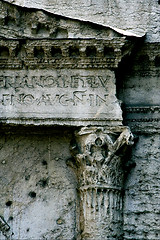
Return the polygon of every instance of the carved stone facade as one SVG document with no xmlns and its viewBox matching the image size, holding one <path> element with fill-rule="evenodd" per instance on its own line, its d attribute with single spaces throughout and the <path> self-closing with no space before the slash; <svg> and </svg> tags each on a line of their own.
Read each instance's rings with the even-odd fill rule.
<svg viewBox="0 0 160 240">
<path fill-rule="evenodd" d="M 124 56 L 130 52 L 133 45 L 132 41 L 128 40 L 124 37 L 117 37 L 107 40 L 84 39 L 34 40 L 11 40 L 9 39 L 0 41 L 0 65 L 1 69 L 0 82 L 1 89 L 0 102 L 1 122 L 42 125 L 61 124 L 72 125 L 121 125 L 122 119 L 122 114 L 118 100 L 116 96 L 115 76 L 114 69 L 117 68 L 119 63 Z M 21 112 L 21 118 L 19 115 Z"/>
<path fill-rule="evenodd" d="M 130 26 L 114 31 L 114 22 L 111 29 L 104 24 L 100 25 L 53 14 L 46 11 L 16 6 L 9 0 L 0 0 L 0 150 L 0 240 L 53 240 L 148 240 L 160 240 L 159 221 L 159 192 L 160 188 L 159 175 L 160 163 L 159 139 L 160 127 L 159 81 L 160 71 L 160 45 L 157 41 L 159 35 L 158 30 L 159 23 L 151 29 L 159 14 L 157 10 L 159 3 L 155 1 L 153 5 L 152 18 L 150 25 L 148 23 L 150 0 L 147 0 L 140 10 L 139 7 L 142 3 L 138 1 L 127 1 L 132 7 L 125 12 L 124 16 L 139 16 L 144 6 L 145 10 L 143 17 L 147 20 L 143 26 L 135 27 L 140 18 L 129 19 Z M 122 18 L 118 25 L 129 22 L 121 16 L 123 3 L 127 0 L 120 0 L 113 9 L 114 1 L 107 1 L 107 13 L 109 17 L 118 16 L 116 20 Z M 84 9 L 92 9 L 91 13 L 98 12 L 94 17 L 99 23 L 100 15 L 104 17 L 105 9 L 99 12 L 105 1 L 83 1 Z M 141 38 L 146 26 L 150 26 L 146 38 Z M 66 1 L 56 1 L 63 9 Z M 21 5 L 23 1 L 16 0 L 15 3 Z M 80 1 L 73 1 L 77 8 Z M 87 12 L 89 19 L 93 17 Z M 137 31 L 132 32 L 131 27 Z"/>
</svg>

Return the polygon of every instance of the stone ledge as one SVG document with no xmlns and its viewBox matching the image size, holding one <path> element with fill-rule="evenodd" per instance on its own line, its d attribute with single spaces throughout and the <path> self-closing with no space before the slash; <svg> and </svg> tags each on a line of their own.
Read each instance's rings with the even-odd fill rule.
<svg viewBox="0 0 160 240">
<path fill-rule="evenodd" d="M 15 125 L 19 125 L 42 126 L 56 126 L 60 125 L 67 126 L 87 126 L 91 125 L 98 126 L 100 125 L 105 126 L 109 126 L 113 127 L 118 125 L 121 126 L 122 126 L 122 122 L 118 119 L 112 119 L 108 120 L 104 119 L 99 119 L 87 118 L 82 120 L 77 118 L 78 119 L 72 118 L 63 120 L 65 119 L 63 118 L 46 118 L 48 119 L 44 118 L 0 118 L 0 123 L 4 124 Z"/>
<path fill-rule="evenodd" d="M 126 107 L 124 110 L 125 120 L 125 124 L 129 125 L 131 129 L 135 132 L 136 132 L 155 133 L 160 132 L 160 106 L 136 106 L 132 107 Z"/>
</svg>

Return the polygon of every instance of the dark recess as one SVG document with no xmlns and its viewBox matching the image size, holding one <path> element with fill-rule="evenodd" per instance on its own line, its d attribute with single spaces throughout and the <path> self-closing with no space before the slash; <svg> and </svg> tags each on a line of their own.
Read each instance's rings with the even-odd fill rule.
<svg viewBox="0 0 160 240">
<path fill-rule="evenodd" d="M 7 207 L 10 207 L 12 205 L 12 201 L 7 201 L 6 204 Z"/>
<path fill-rule="evenodd" d="M 28 194 L 31 198 L 35 198 L 36 197 L 36 193 L 34 191 L 30 191 L 32 192 L 28 192 L 30 193 Z"/>
</svg>

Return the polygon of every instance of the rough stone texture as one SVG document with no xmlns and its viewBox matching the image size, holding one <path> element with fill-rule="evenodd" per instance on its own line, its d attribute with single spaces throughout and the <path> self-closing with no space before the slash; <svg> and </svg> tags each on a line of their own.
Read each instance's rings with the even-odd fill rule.
<svg viewBox="0 0 160 240">
<path fill-rule="evenodd" d="M 76 202 L 76 179 L 71 169 L 66 164 L 66 160 L 72 156 L 70 156 L 69 147 L 71 136 L 70 130 L 65 129 L 53 131 L 50 129 L 30 129 L 26 128 L 25 131 L 21 130 L 15 130 L 13 134 L 7 133 L 1 133 L 0 142 L 0 191 L 1 195 L 0 208 L 0 214 L 10 226 L 10 231 L 14 233 L 11 239 L 55 239 L 59 240 L 66 239 L 74 239 L 76 226 L 75 216 Z M 5 239 L 2 233 L 0 233 L 0 238 L 1 240 Z"/>
<path fill-rule="evenodd" d="M 160 89 L 159 81 L 160 71 L 160 56 L 159 58 L 160 46 L 159 44 L 144 44 L 144 43 L 136 49 L 130 59 L 126 59 L 121 66 L 121 70 L 117 74 L 119 98 L 124 102 L 124 116 L 125 124 L 129 125 L 137 138 L 137 142 L 133 148 L 131 158 L 134 163 L 126 180 L 124 202 L 124 239 L 140 240 L 148 239 L 153 240 L 160 239 L 160 231 L 159 227 L 160 217 L 160 180 L 159 176 L 160 162 L 160 115 L 159 89 Z"/>
<path fill-rule="evenodd" d="M 8 2 L 16 4 L 24 7 L 42 9 L 52 13 L 67 17 L 74 19 L 78 19 L 84 21 L 88 21 L 108 27 L 108 26 L 126 35 L 142 36 L 147 33 L 147 40 L 152 42 L 159 41 L 159 36 L 160 20 L 159 22 L 160 14 L 160 6 L 157 0 L 146 0 L 144 1 L 134 0 L 134 2 L 131 0 L 125 0 L 115 1 L 111 0 L 107 1 L 102 0 L 98 1 L 92 0 L 87 1 L 81 0 L 74 0 L 71 4 L 65 0 L 44 0 L 39 0 L 35 2 L 34 0 L 20 1 L 22 0 L 5 0 Z"/>
<path fill-rule="evenodd" d="M 145 44 L 143 43 L 134 51 L 131 57 L 124 60 L 116 74 L 117 80 L 118 98 L 122 100 L 124 107 L 123 106 L 125 120 L 125 124 L 126 124 L 132 127 L 134 131 L 150 132 L 153 133 L 159 131 L 160 123 L 160 111 L 159 92 L 160 84 L 159 80 L 160 72 L 160 54 L 159 56 L 160 48 L 160 43 Z"/>
<path fill-rule="evenodd" d="M 131 171 L 126 182 L 124 204 L 124 240 L 143 240 L 145 239 L 156 240 L 160 239 L 160 231 L 159 227 L 160 217 L 160 177 L 159 173 L 160 169 L 160 138 L 159 134 L 150 134 L 145 135 L 139 134 L 139 139 L 137 145 L 133 148 L 132 155 L 132 160 L 136 162 L 136 167 Z"/>
<path fill-rule="evenodd" d="M 159 105 L 159 100 L 158 96 L 160 85 L 159 79 L 160 73 L 160 55 L 159 51 L 160 47 L 160 43 L 146 43 L 138 46 L 129 58 L 124 60 L 124 63 L 122 63 L 123 71 L 121 67 L 117 75 L 118 81 L 119 87 L 120 85 L 119 92 L 119 96 L 127 106 L 131 105 L 136 106 L 142 105 L 143 106 L 154 106 Z"/>
<path fill-rule="evenodd" d="M 0 10 L 1 8 L 0 17 L 0 22 L 1 26 L 0 31 L 0 36 L 13 39 L 14 38 L 49 38 L 53 39 L 68 38 L 93 38 L 106 39 L 111 38 L 114 36 L 119 36 L 119 34 L 108 28 L 94 24 L 89 23 L 63 17 L 60 17 L 56 15 L 48 13 L 48 12 L 35 9 L 24 8 L 14 5 L 8 3 L 0 0 Z"/>
</svg>

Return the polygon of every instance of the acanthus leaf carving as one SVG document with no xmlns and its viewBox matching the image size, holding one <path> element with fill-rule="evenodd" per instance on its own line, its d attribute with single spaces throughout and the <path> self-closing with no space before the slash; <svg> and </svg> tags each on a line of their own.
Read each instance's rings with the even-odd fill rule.
<svg viewBox="0 0 160 240">
<path fill-rule="evenodd" d="M 107 236 L 111 239 L 122 239 L 123 232 L 122 229 L 122 192 L 124 176 L 124 158 L 127 148 L 133 145 L 133 135 L 128 127 L 121 127 L 113 130 L 102 127 L 83 127 L 81 130 L 75 133 L 75 142 L 71 146 L 71 152 L 75 160 L 77 168 L 77 175 L 79 186 L 80 215 L 79 217 L 80 227 L 79 231 L 82 232 L 80 239 L 88 240 L 93 239 L 99 240 L 104 239 L 108 239 Z"/>
<path fill-rule="evenodd" d="M 119 178 L 118 173 L 116 174 L 116 171 L 123 171 L 119 168 L 122 164 L 121 160 L 124 154 L 126 147 L 133 144 L 133 136 L 129 129 L 130 128 L 125 128 L 121 133 L 117 132 L 117 133 L 109 131 L 107 134 L 105 128 L 99 127 L 93 127 L 89 128 L 84 126 L 80 131 L 76 133 L 77 145 L 77 149 L 79 149 L 75 155 L 75 145 L 71 150 L 72 154 L 74 148 L 74 158 L 76 159 L 76 163 L 79 167 L 78 171 L 80 176 L 79 181 L 81 187 L 91 184 L 110 184 L 120 186 L 120 182 L 118 185 Z M 117 178 L 112 180 L 110 175 L 113 175 L 113 171 L 117 176 Z"/>
</svg>

